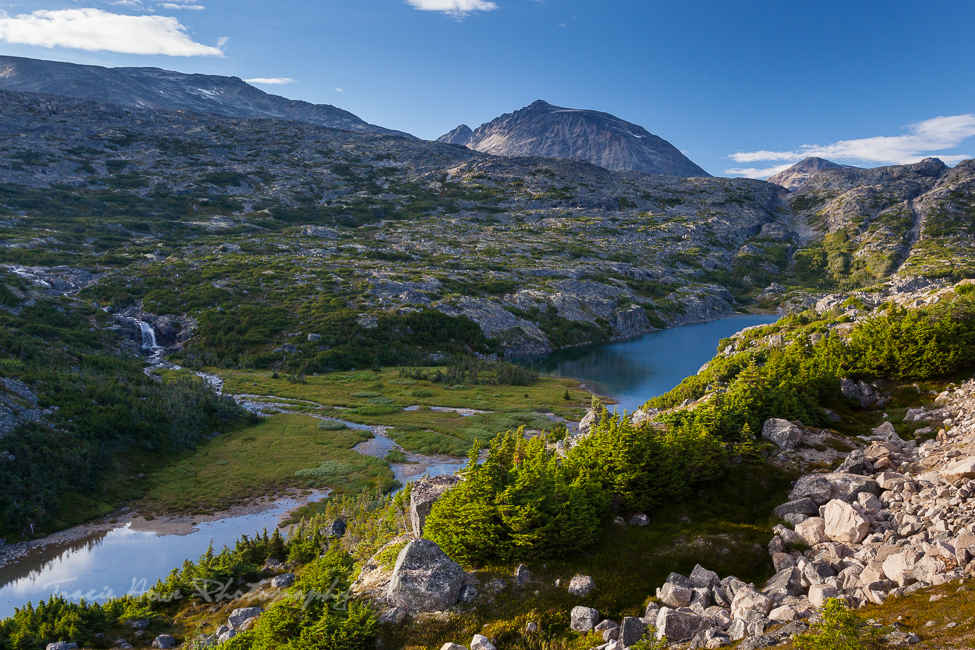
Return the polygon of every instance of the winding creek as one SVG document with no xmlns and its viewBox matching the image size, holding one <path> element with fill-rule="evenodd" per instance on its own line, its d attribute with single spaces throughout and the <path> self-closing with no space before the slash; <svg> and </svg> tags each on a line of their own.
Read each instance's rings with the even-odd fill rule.
<svg viewBox="0 0 975 650">
<path fill-rule="evenodd" d="M 209 522 L 188 517 L 149 522 L 139 518 L 116 524 L 91 525 L 48 538 L 17 561 L 0 568 L 0 619 L 13 615 L 15 608 L 60 593 L 71 599 L 102 600 L 119 595 L 144 592 L 187 559 L 196 559 L 211 543 L 216 549 L 234 544 L 241 534 L 251 535 L 265 528 L 272 530 L 290 510 L 304 502 L 324 497 L 324 492 L 307 497 L 283 499 Z M 631 340 L 559 351 L 537 364 L 541 373 L 581 379 L 591 390 L 616 399 L 620 410 L 634 411 L 648 398 L 665 392 L 696 371 L 713 356 L 718 340 L 750 326 L 774 322 L 775 315 L 746 315 L 653 333 Z M 406 453 L 408 462 L 391 465 L 396 479 L 405 484 L 421 476 L 453 473 L 466 462 L 447 457 L 429 457 Z M 348 427 L 371 430 L 373 438 L 356 446 L 358 452 L 381 458 L 399 446 L 384 434 L 385 429 L 344 422 Z M 255 408 L 266 408 L 268 404 L 254 403 Z M 470 416 L 478 411 L 460 412 Z M 220 379 L 212 378 L 217 387 Z"/>
</svg>

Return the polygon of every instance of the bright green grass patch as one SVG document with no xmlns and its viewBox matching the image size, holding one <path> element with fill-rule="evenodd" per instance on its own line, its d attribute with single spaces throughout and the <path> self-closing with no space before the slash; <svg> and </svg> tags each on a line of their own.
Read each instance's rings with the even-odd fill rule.
<svg viewBox="0 0 975 650">
<path fill-rule="evenodd" d="M 234 503 L 268 494 L 286 488 L 332 488 L 341 492 L 358 491 L 366 487 L 391 487 L 394 481 L 391 471 L 383 461 L 359 454 L 351 448 L 371 436 L 368 432 L 350 429 L 325 431 L 318 428 L 319 420 L 296 414 L 279 414 L 247 427 L 209 441 L 171 466 L 162 469 L 150 477 L 146 504 L 151 509 L 160 511 L 205 512 L 226 508 Z M 299 471 L 321 467 L 326 461 L 341 464 L 343 472 L 298 476 Z"/>
<path fill-rule="evenodd" d="M 567 378 L 540 377 L 538 382 L 530 386 L 467 386 L 455 389 L 424 380 L 405 380 L 399 377 L 398 368 L 386 368 L 379 372 L 368 371 L 340 372 L 305 377 L 303 382 L 290 382 L 283 378 L 272 379 L 269 371 L 207 369 L 225 380 L 225 391 L 307 400 L 324 405 L 360 406 L 368 403 L 369 398 L 383 395 L 384 386 L 410 385 L 409 395 L 403 394 L 414 404 L 497 411 L 521 411 L 531 408 L 545 408 L 560 416 L 579 419 L 591 401 L 591 394 L 579 387 L 579 382 Z M 567 390 L 571 400 L 563 399 Z"/>
<path fill-rule="evenodd" d="M 443 454 L 457 456 L 464 456 L 469 450 L 472 445 L 469 441 L 453 436 L 429 430 L 420 430 L 416 427 L 409 425 L 403 425 L 387 429 L 387 435 L 405 449 L 412 452 L 428 455 L 436 455 Z"/>
</svg>

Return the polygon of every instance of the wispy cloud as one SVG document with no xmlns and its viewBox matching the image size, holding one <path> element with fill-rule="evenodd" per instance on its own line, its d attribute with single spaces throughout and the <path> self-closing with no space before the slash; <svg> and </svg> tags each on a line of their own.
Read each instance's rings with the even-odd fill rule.
<svg viewBox="0 0 975 650">
<path fill-rule="evenodd" d="M 772 162 L 784 161 L 788 163 L 764 168 L 735 168 L 726 170 L 727 174 L 745 176 L 753 178 L 764 178 L 774 174 L 807 157 L 821 157 L 836 161 L 865 164 L 907 164 L 917 162 L 928 156 L 935 155 L 949 165 L 971 157 L 967 155 L 943 155 L 936 152 L 957 147 L 967 139 L 975 135 L 975 113 L 952 116 L 941 116 L 905 126 L 905 134 L 897 136 L 883 136 L 839 141 L 828 145 L 804 145 L 793 151 L 766 151 L 738 152 L 728 157 L 739 163 Z"/>
<path fill-rule="evenodd" d="M 12 17 L 0 12 L 0 42 L 47 47 L 61 47 L 93 51 L 107 51 L 130 54 L 181 56 L 223 56 L 221 49 L 195 42 L 176 18 L 152 15 L 134 16 L 116 14 L 92 8 L 58 10 L 40 10 Z"/>
<path fill-rule="evenodd" d="M 275 78 L 258 78 L 244 79 L 245 82 L 250 84 L 269 85 L 284 85 L 296 82 L 293 78 L 280 77 Z"/>
<path fill-rule="evenodd" d="M 435 11 L 440 12 L 457 17 L 463 17 L 473 12 L 482 11 L 490 11 L 498 8 L 497 3 L 487 0 L 406 0 L 408 4 L 416 9 L 426 11 Z"/>
<path fill-rule="evenodd" d="M 163 9 L 178 10 L 204 10 L 205 6 L 197 4 L 180 4 L 168 2 L 164 2 L 157 5 Z"/>
</svg>

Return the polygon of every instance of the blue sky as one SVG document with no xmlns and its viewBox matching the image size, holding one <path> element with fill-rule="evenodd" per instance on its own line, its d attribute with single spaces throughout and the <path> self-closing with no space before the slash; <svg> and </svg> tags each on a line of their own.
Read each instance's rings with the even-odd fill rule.
<svg viewBox="0 0 975 650">
<path fill-rule="evenodd" d="M 373 123 L 432 139 L 463 122 L 473 127 L 540 98 L 559 105 L 602 110 L 639 124 L 668 140 L 712 174 L 763 176 L 808 154 L 864 166 L 909 162 L 932 154 L 954 163 L 975 153 L 975 2 L 960 0 L 936 3 L 855 0 L 796 3 L 749 0 L 602 0 L 297 0 L 273 3 L 250 0 L 17 0 L 0 4 L 0 54 L 115 66 L 157 66 L 177 70 L 292 82 L 258 85 L 267 92 L 342 107 Z"/>
</svg>

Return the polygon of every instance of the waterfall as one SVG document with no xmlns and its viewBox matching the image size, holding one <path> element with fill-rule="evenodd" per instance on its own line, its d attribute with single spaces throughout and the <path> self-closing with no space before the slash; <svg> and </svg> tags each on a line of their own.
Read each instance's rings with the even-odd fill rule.
<svg viewBox="0 0 975 650">
<path fill-rule="evenodd" d="M 151 350 L 159 349 L 161 346 L 157 345 L 155 331 L 151 325 L 142 321 L 136 321 L 139 325 L 141 329 L 142 341 L 142 349 Z"/>
</svg>

